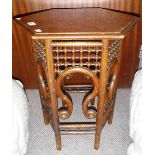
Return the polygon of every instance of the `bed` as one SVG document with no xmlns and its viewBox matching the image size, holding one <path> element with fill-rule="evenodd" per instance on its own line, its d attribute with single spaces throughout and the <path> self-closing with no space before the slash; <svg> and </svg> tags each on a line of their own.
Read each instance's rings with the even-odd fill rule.
<svg viewBox="0 0 155 155">
<path fill-rule="evenodd" d="M 12 102 L 13 106 L 12 113 L 13 114 L 12 117 L 12 155 L 23 155 L 25 154 L 27 149 L 28 135 L 29 135 L 28 128 L 28 115 L 29 117 L 28 110 L 28 101 L 25 92 L 21 83 L 21 82 L 14 80 L 12 80 Z"/>
<path fill-rule="evenodd" d="M 127 151 L 127 155 L 141 155 L 142 153 L 142 129 L 141 125 L 142 117 L 142 98 L 142 70 L 138 70 L 135 75 L 134 80 L 132 85 L 130 101 L 130 118 L 129 122 L 130 130 L 130 137 L 132 138 L 133 142 L 134 143 L 131 143 Z"/>
</svg>

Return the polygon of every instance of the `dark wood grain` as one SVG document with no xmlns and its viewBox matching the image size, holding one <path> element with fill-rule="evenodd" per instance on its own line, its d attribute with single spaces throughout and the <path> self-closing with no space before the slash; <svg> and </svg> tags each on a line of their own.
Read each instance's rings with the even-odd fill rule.
<svg viewBox="0 0 155 155">
<path fill-rule="evenodd" d="M 16 21 L 25 27 L 27 27 L 33 34 L 38 35 L 49 35 L 49 34 L 58 36 L 56 35 L 60 34 L 61 39 L 63 34 L 67 35 L 70 34 L 70 35 L 74 34 L 85 34 L 90 35 L 94 34 L 113 35 L 117 36 L 123 34 L 128 31 L 129 28 L 136 23 L 138 19 L 136 16 L 134 17 L 128 14 L 118 12 L 106 9 L 98 8 L 77 8 L 71 9 L 73 8 L 68 8 L 66 9 L 49 9 L 45 11 L 37 12 L 29 15 L 21 16 L 19 21 L 19 17 L 14 19 L 16 20 Z M 29 22 L 32 22 L 37 25 L 28 25 Z M 41 32 L 35 32 L 36 28 L 41 30 Z"/>
<path fill-rule="evenodd" d="M 134 13 L 140 14 L 141 16 L 141 10 L 142 4 L 141 0 L 133 1 L 135 0 L 102 0 L 98 1 L 94 0 L 84 0 L 86 1 L 80 0 L 75 1 L 71 0 L 48 0 L 44 1 L 40 0 L 28 0 L 30 1 L 24 0 L 21 1 L 17 0 L 13 0 L 13 16 L 41 10 L 53 8 L 66 8 L 75 7 L 73 8 L 82 7 L 100 7 L 107 8 L 124 11 Z M 24 30 L 21 30 L 18 25 L 17 25 L 13 23 L 13 76 L 17 78 L 22 80 L 26 88 L 36 88 L 37 86 L 36 74 L 35 74 L 32 50 L 30 37 L 28 37 L 29 33 Z M 121 65 L 119 83 L 119 87 L 130 87 L 133 79 L 134 74 L 137 69 L 139 58 L 138 59 L 139 49 L 142 42 L 141 38 L 142 34 L 142 29 L 141 20 L 138 25 L 133 28 L 133 29 L 128 35 L 123 42 L 123 50 L 122 61 L 123 65 Z M 76 78 L 71 82 L 75 81 L 74 80 L 79 81 L 79 77 L 74 77 Z M 24 47 L 19 45 L 24 44 Z"/>
<path fill-rule="evenodd" d="M 13 78 L 21 80 L 24 84 L 25 87 L 30 88 L 36 88 L 37 86 L 37 79 L 35 67 L 34 60 L 34 56 L 32 50 L 31 42 L 31 38 L 29 34 L 29 33 L 26 32 L 25 29 L 15 24 L 13 20 L 13 35 L 12 40 L 13 44 L 12 49 L 13 49 L 12 56 L 12 61 Z"/>
</svg>

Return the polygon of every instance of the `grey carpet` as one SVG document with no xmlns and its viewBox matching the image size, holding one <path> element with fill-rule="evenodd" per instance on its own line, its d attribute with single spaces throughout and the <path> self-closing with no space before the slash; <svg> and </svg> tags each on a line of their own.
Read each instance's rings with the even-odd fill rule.
<svg viewBox="0 0 155 155">
<path fill-rule="evenodd" d="M 131 142 L 129 135 L 129 124 L 128 126 L 129 118 L 129 107 L 130 89 L 120 89 L 117 93 L 116 103 L 113 121 L 112 125 L 106 124 L 102 131 L 100 149 L 98 150 L 94 150 L 94 135 L 62 135 L 62 150 L 57 152 L 55 145 L 55 141 L 54 134 L 50 125 L 44 125 L 42 113 L 40 103 L 39 94 L 37 90 L 26 90 L 29 101 L 29 111 L 30 115 L 29 122 L 29 135 L 28 146 L 26 155 L 125 155 L 128 147 Z M 73 115 L 70 119 L 70 121 L 76 121 L 85 120 L 81 112 L 81 105 L 83 94 L 78 94 L 72 93 L 71 95 L 74 102 L 75 107 L 74 108 Z"/>
</svg>

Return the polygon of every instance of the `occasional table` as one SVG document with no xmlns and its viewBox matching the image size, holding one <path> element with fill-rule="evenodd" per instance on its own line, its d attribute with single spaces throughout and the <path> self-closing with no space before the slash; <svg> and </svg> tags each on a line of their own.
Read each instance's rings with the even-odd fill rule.
<svg viewBox="0 0 155 155">
<path fill-rule="evenodd" d="M 101 132 L 106 122 L 112 123 L 112 119 L 114 110 L 116 92 L 117 88 L 118 75 L 120 67 L 121 57 L 121 53 L 120 49 L 121 45 L 121 41 L 135 24 L 138 22 L 138 17 L 116 11 L 99 8 L 68 8 L 64 9 L 51 9 L 43 11 L 40 11 L 25 15 L 15 17 L 16 21 L 32 33 L 32 41 L 36 67 L 38 73 L 39 89 L 44 120 L 45 124 L 51 124 L 55 134 L 56 144 L 57 149 L 61 150 L 61 134 L 95 134 L 95 139 L 94 148 L 97 149 L 99 148 Z M 74 86 L 66 86 L 64 82 L 66 79 L 70 79 L 76 74 L 81 75 L 81 81 L 83 77 L 91 81 L 91 85 L 86 89 L 86 94 L 81 104 L 83 115 L 88 119 L 96 120 L 93 122 L 62 122 L 61 120 L 70 118 L 74 107 L 74 103 L 68 91 L 75 88 L 77 92 L 85 88 L 85 85 L 76 85 L 76 80 Z M 63 101 L 60 107 L 58 105 L 58 97 Z M 97 98 L 97 104 L 94 103 L 95 98 Z"/>
</svg>

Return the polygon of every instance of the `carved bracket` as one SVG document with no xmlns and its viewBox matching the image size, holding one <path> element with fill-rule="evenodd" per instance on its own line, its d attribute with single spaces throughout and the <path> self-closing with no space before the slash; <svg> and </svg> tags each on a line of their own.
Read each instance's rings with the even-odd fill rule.
<svg viewBox="0 0 155 155">
<path fill-rule="evenodd" d="M 93 102 L 98 93 L 99 84 L 98 79 L 98 77 L 92 72 L 88 69 L 83 67 L 73 67 L 71 68 L 65 69 L 58 77 L 56 81 L 56 86 L 57 96 L 59 96 L 62 100 L 63 103 L 63 107 L 59 108 L 59 117 L 63 119 L 69 118 L 71 115 L 73 107 L 73 104 L 70 95 L 65 92 L 62 88 L 63 80 L 64 82 L 65 77 L 70 76 L 72 75 L 70 74 L 80 73 L 88 76 L 92 79 L 93 89 L 92 91 L 86 94 L 83 101 L 82 108 L 84 115 L 88 118 L 95 118 L 96 116 L 96 109 L 93 105 L 89 106 L 88 105 L 92 102 Z"/>
<path fill-rule="evenodd" d="M 48 88 L 47 83 L 46 75 L 43 67 L 41 62 L 38 60 L 37 59 L 36 65 L 37 63 L 37 68 L 39 81 L 39 85 L 41 93 L 42 99 L 45 101 L 47 101 Z"/>
<path fill-rule="evenodd" d="M 107 95 L 106 99 L 105 110 L 104 109 L 105 113 L 109 108 L 112 108 L 114 97 L 116 95 L 114 95 L 116 88 L 116 81 L 118 74 L 118 61 L 115 57 L 111 63 L 109 67 L 108 73 L 108 77 L 107 90 Z"/>
<path fill-rule="evenodd" d="M 44 69 L 40 60 L 37 60 L 36 64 L 37 66 L 38 75 L 39 85 L 40 96 L 42 108 L 43 111 L 45 124 L 48 124 L 49 122 L 49 110 L 50 110 L 48 106 L 48 87 L 47 83 L 46 74 Z"/>
</svg>

